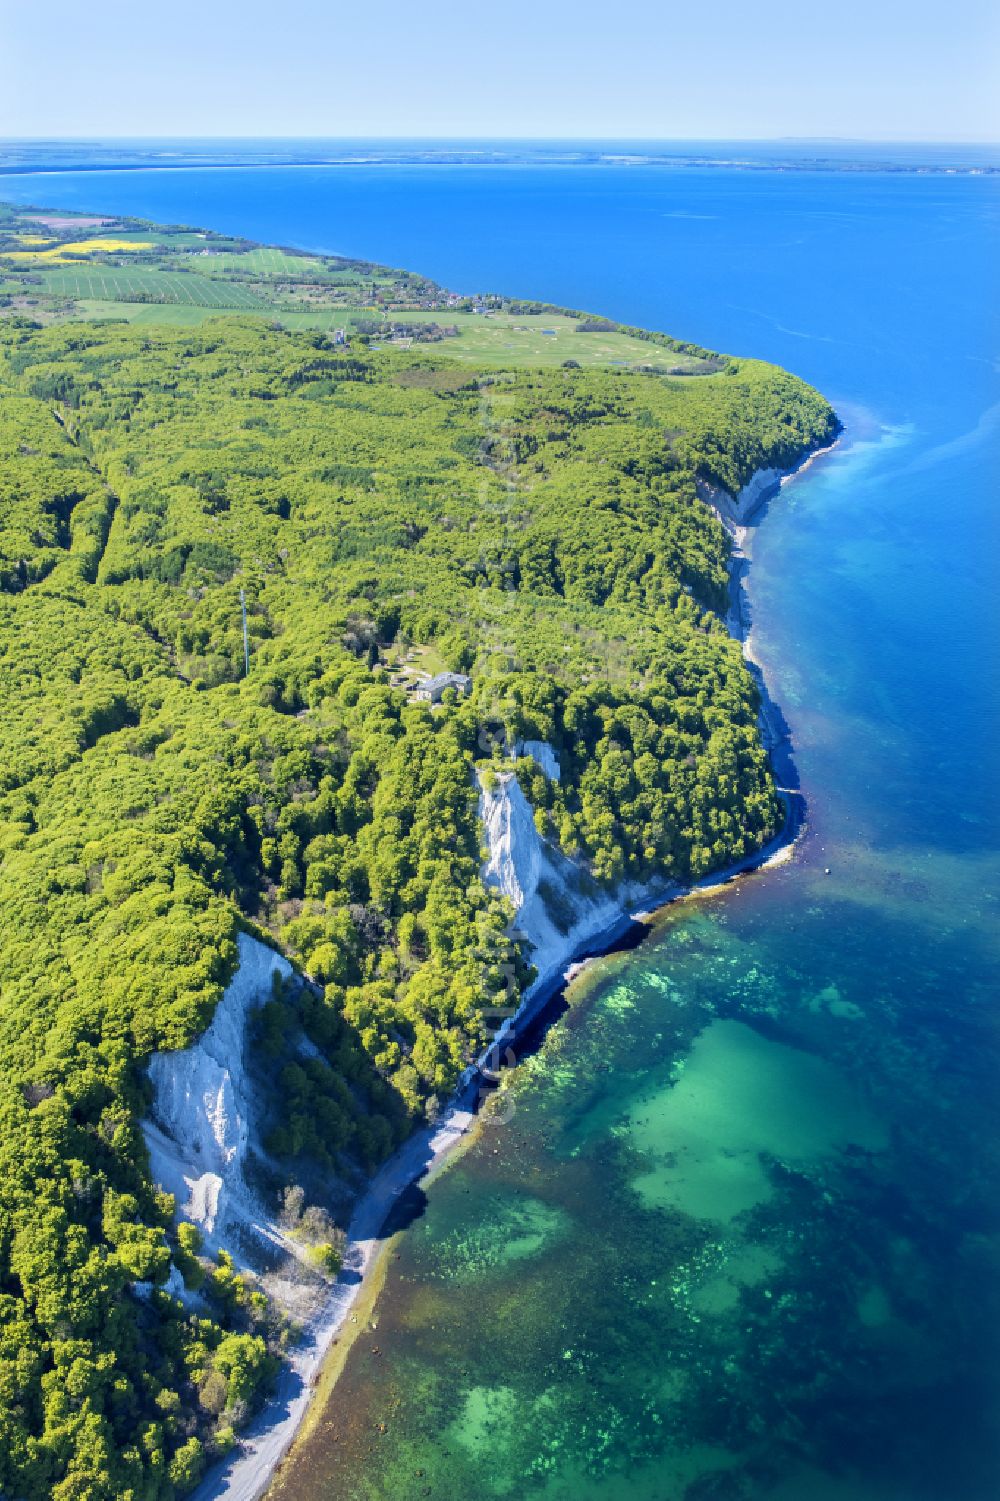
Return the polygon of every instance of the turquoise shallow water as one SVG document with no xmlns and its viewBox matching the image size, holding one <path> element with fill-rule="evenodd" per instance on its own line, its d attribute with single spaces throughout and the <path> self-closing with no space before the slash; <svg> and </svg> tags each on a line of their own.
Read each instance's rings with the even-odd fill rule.
<svg viewBox="0 0 1000 1501">
<path fill-rule="evenodd" d="M 430 1191 L 425 1214 L 399 1239 L 376 1313 L 377 1336 L 359 1342 L 319 1427 L 279 1487 L 291 1498 L 540 1497 L 557 1501 L 991 1501 L 1000 1491 L 997 957 L 997 453 L 1000 422 L 996 280 L 1000 186 L 988 179 L 530 166 L 491 169 L 420 167 L 94 174 L 0 182 L 5 196 L 190 221 L 412 265 L 463 289 L 494 287 L 593 308 L 723 348 L 775 359 L 813 380 L 836 402 L 849 427 L 846 443 L 781 493 L 755 538 L 751 586 L 755 647 L 788 720 L 809 823 L 796 861 L 663 913 L 646 945 L 592 967 L 541 1051 L 512 1076 L 502 1116 Z"/>
</svg>

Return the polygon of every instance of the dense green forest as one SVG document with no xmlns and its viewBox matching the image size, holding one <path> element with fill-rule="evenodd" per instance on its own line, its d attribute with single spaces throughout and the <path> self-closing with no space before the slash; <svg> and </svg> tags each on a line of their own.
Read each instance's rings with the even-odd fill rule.
<svg viewBox="0 0 1000 1501">
<path fill-rule="evenodd" d="M 514 763 L 544 832 L 605 882 L 666 872 L 695 877 L 765 842 L 781 817 L 757 726 L 756 688 L 722 622 L 729 539 L 695 492 L 696 475 L 736 488 L 761 464 L 789 464 L 835 432 L 836 418 L 818 394 L 773 366 L 735 360 L 696 378 L 600 369 L 476 370 L 436 352 L 381 349 L 230 314 L 189 328 L 10 320 L 0 325 L 0 950 L 0 1493 L 14 1499 L 168 1498 L 185 1492 L 264 1389 L 289 1332 L 249 1280 L 198 1255 L 197 1238 L 150 1181 L 139 1122 L 149 1106 L 143 1066 L 153 1049 L 184 1047 L 205 1027 L 232 968 L 241 927 L 279 945 L 318 985 L 273 997 L 262 1013 L 257 1043 L 272 1054 L 278 1103 L 267 1151 L 292 1183 L 309 1163 L 355 1185 L 445 1096 L 486 1039 L 486 1019 L 526 967 L 507 936 L 510 909 L 483 886 L 473 770 L 526 737 L 550 740 L 562 760 L 563 781 L 550 784 L 529 760 Z M 431 707 L 413 693 L 416 665 L 469 671 L 472 695 Z M 206 1299 L 202 1318 L 160 1290 L 172 1261 Z M 312 1042 L 308 1065 L 282 1062 L 282 1033 L 294 1023 Z M 247 597 L 251 660 L 244 674 L 239 590 Z"/>
</svg>

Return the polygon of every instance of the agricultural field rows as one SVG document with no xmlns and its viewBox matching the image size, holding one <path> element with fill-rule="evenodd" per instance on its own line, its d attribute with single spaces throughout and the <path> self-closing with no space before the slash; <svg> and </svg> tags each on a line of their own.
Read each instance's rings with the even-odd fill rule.
<svg viewBox="0 0 1000 1501">
<path fill-rule="evenodd" d="M 253 290 L 224 280 L 206 277 L 195 273 L 94 266 L 80 269 L 64 269 L 45 273 L 45 288 L 49 293 L 83 299 L 97 299 L 115 302 L 145 300 L 183 305 L 250 310 L 260 309 L 266 305 Z"/>
</svg>

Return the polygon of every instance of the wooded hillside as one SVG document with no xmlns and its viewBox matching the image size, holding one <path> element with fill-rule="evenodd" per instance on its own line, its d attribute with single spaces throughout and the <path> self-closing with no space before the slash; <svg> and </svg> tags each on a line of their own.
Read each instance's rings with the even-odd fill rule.
<svg viewBox="0 0 1000 1501">
<path fill-rule="evenodd" d="M 191 329 L 78 324 L 0 326 L 0 1319 L 0 1492 L 13 1498 L 165 1498 L 185 1491 L 265 1385 L 283 1335 L 260 1295 L 223 1265 L 205 1268 L 148 1179 L 139 1121 L 147 1107 L 142 1066 L 154 1049 L 186 1046 L 205 1026 L 233 966 L 239 925 L 267 934 L 322 986 L 322 996 L 274 999 L 262 1018 L 260 1042 L 279 1062 L 269 1156 L 292 1181 L 306 1162 L 357 1184 L 448 1091 L 485 1039 L 484 1013 L 508 1000 L 508 974 L 527 975 L 505 932 L 510 911 L 483 887 L 473 768 L 525 737 L 550 740 L 563 762 L 558 786 L 525 760 L 516 764 L 543 831 L 605 882 L 660 873 L 697 876 L 758 846 L 774 832 L 780 813 L 756 725 L 756 690 L 722 622 L 729 540 L 695 492 L 696 474 L 735 489 L 760 465 L 788 464 L 833 434 L 837 421 L 818 394 L 776 368 L 745 361 L 701 377 L 564 369 L 487 374 L 415 352 L 373 351 L 232 316 Z M 472 695 L 434 707 L 414 700 L 412 669 L 424 662 L 471 673 Z M 196 1319 L 164 1293 L 138 1298 L 135 1281 L 165 1282 L 172 1261 L 206 1293 L 207 1316 Z M 308 1065 L 283 1059 L 281 1033 L 295 1021 L 312 1043 Z M 239 590 L 248 603 L 252 665 L 244 677 Z"/>
</svg>

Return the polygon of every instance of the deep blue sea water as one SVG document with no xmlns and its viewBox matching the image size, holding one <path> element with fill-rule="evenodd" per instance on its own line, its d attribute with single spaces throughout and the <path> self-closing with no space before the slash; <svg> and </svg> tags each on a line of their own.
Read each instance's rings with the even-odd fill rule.
<svg viewBox="0 0 1000 1501">
<path fill-rule="evenodd" d="M 592 968 L 544 1049 L 514 1078 L 514 1122 L 490 1131 L 431 1189 L 426 1215 L 401 1239 L 379 1307 L 380 1360 L 357 1347 L 322 1425 L 282 1485 L 290 1496 L 456 1498 L 472 1493 L 578 1501 L 992 1501 L 1000 1492 L 1000 1240 L 997 901 L 1000 885 L 997 567 L 1000 435 L 1000 178 L 532 163 L 489 167 L 417 165 L 66 174 L 0 179 L 0 198 L 181 221 L 416 268 L 461 291 L 500 290 L 587 308 L 721 349 L 778 361 L 823 389 L 848 424 L 842 447 L 781 492 L 753 542 L 754 647 L 788 720 L 809 823 L 796 860 L 665 915 L 644 947 Z"/>
</svg>

